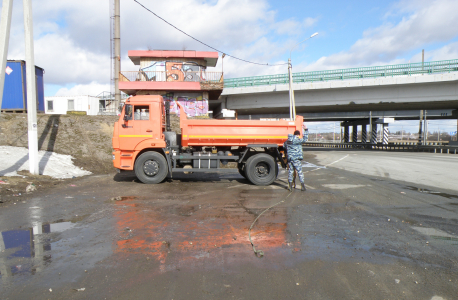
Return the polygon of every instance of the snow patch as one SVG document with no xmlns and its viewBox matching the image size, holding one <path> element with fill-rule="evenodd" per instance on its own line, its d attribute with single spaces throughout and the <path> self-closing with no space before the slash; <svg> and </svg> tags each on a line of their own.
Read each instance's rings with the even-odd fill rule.
<svg viewBox="0 0 458 300">
<path fill-rule="evenodd" d="M 90 172 L 79 168 L 73 165 L 72 156 L 59 154 L 52 152 L 42 150 L 38 152 L 39 166 L 39 175 L 47 175 L 56 178 L 67 178 L 78 177 L 93 174 Z M 8 146 L 0 146 L 0 176 L 22 176 L 16 173 L 23 170 L 29 171 L 29 161 L 28 148 Z"/>
</svg>

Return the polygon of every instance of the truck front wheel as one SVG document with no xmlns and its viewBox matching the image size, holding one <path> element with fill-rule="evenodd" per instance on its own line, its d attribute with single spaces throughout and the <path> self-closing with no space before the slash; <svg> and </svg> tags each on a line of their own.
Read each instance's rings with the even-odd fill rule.
<svg viewBox="0 0 458 300">
<path fill-rule="evenodd" d="M 278 168 L 277 164 L 272 156 L 267 154 L 261 153 L 250 157 L 247 161 L 245 171 L 246 176 L 249 181 L 256 185 L 262 186 L 269 185 L 274 182 L 277 176 Z"/>
<path fill-rule="evenodd" d="M 138 157 L 135 163 L 134 169 L 137 177 L 140 181 L 146 184 L 154 184 L 162 182 L 166 177 L 168 172 L 167 163 L 163 155 L 156 152 L 150 151 L 142 154 Z"/>
</svg>

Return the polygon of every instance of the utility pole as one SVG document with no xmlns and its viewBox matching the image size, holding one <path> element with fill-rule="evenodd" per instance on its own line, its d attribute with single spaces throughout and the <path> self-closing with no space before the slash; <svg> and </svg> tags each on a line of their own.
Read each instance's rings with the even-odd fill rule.
<svg viewBox="0 0 458 300">
<path fill-rule="evenodd" d="M 114 0 L 115 12 L 114 20 L 115 22 L 114 35 L 115 33 L 114 40 L 115 47 L 114 51 L 115 67 L 115 72 L 114 76 L 115 80 L 115 106 L 117 110 L 121 102 L 121 96 L 119 88 L 120 63 L 121 48 L 120 45 L 120 0 Z"/>
<path fill-rule="evenodd" d="M 424 49 L 422 49 L 422 72 L 424 69 Z"/>
<path fill-rule="evenodd" d="M 31 174 L 38 175 L 39 173 L 38 150 L 37 124 L 37 105 L 36 82 L 34 55 L 33 27 L 32 8 L 31 0 L 23 0 L 24 12 L 25 40 L 26 68 L 27 94 L 27 105 L 28 127 L 29 166 L 29 170 Z"/>
<path fill-rule="evenodd" d="M 9 39 L 11 23 L 12 10 L 13 4 L 13 0 L 3 0 L 2 9 L 2 13 L 0 23 L 0 46 L 0 60 L 1 58 L 0 65 L 0 109 L 1 111 L 2 104 L 3 92 L 4 88 L 5 72 L 7 60 L 7 56 L 9 44 Z"/>
<path fill-rule="evenodd" d="M 33 20 L 31 0 L 23 0 L 24 23 L 25 31 L 26 80 L 27 84 L 27 107 L 28 129 L 29 166 L 30 174 L 39 175 L 38 149 L 37 124 L 37 106 L 36 83 L 34 56 L 33 27 Z M 0 109 L 2 105 L 2 100 L 4 86 L 5 72 L 8 50 L 13 0 L 3 0 L 2 13 L 2 18 L 0 21 L 0 41 L 1 45 L 0 49 Z"/>
<path fill-rule="evenodd" d="M 289 58 L 288 60 L 288 64 L 289 82 L 289 92 L 290 110 L 290 120 L 293 121 L 293 91 L 292 86 L 293 82 L 292 77 L 292 71 L 291 58 Z"/>
</svg>

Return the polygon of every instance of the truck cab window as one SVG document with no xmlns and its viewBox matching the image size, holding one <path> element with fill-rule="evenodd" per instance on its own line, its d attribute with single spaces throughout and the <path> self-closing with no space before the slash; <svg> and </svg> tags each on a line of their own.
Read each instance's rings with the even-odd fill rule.
<svg viewBox="0 0 458 300">
<path fill-rule="evenodd" d="M 138 105 L 134 106 L 134 120 L 149 120 L 149 106 L 147 105 Z"/>
</svg>

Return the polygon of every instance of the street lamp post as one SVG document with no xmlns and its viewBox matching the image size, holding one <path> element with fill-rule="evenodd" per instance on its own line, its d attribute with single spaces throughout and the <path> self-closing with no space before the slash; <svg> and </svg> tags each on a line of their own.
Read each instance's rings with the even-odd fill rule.
<svg viewBox="0 0 458 300">
<path fill-rule="evenodd" d="M 295 100 L 294 95 L 294 91 L 292 85 L 293 85 L 292 74 L 291 54 L 293 50 L 295 47 L 311 38 L 312 38 L 319 34 L 316 32 L 309 37 L 292 47 L 290 51 L 290 55 L 288 61 L 289 84 L 289 88 L 290 108 L 290 120 L 295 120 L 296 118 Z"/>
</svg>

